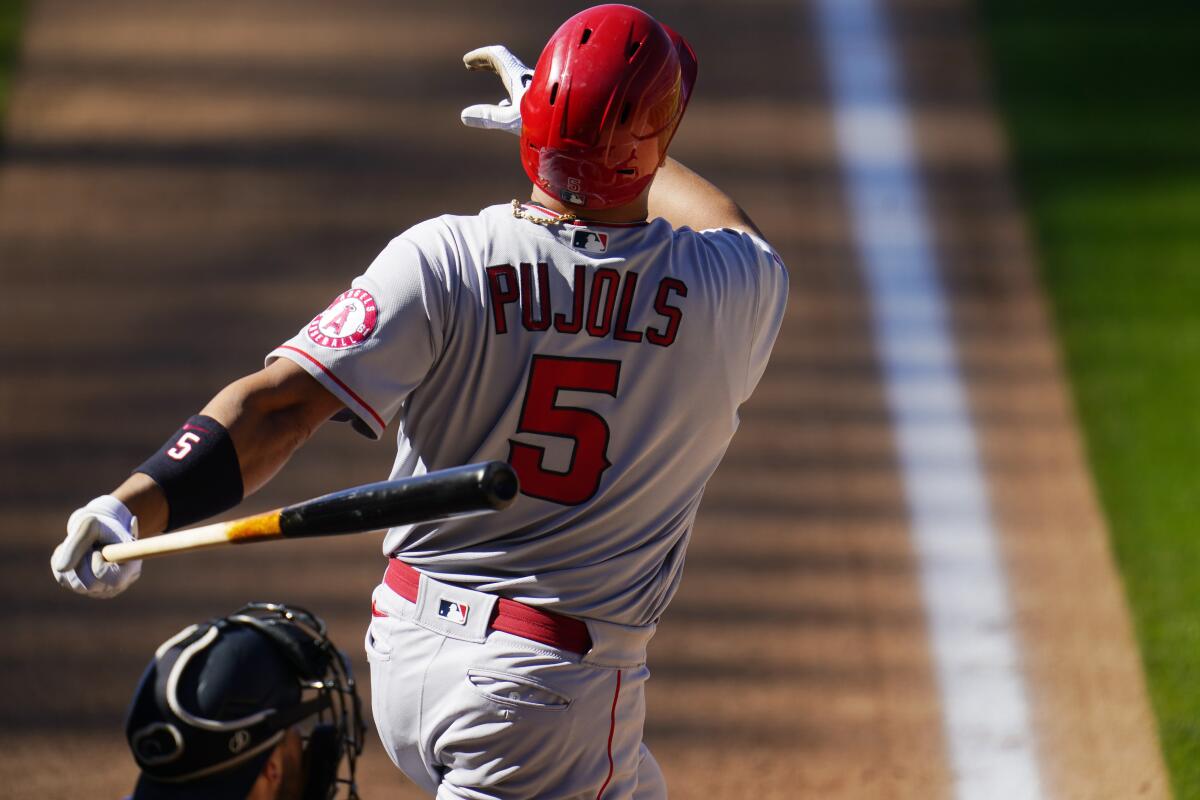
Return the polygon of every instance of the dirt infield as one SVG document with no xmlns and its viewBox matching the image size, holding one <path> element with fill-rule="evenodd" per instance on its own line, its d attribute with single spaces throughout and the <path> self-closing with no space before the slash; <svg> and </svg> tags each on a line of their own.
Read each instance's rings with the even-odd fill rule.
<svg viewBox="0 0 1200 800">
<path fill-rule="evenodd" d="M 254 599 L 287 599 L 321 613 L 365 680 L 361 649 L 369 592 L 384 567 L 375 535 L 354 541 L 291 543 L 149 564 L 137 588 L 109 603 L 76 598 L 54 585 L 45 562 L 71 509 L 114 484 L 219 385 L 248 371 L 349 281 L 391 237 L 413 222 L 444 211 L 468 212 L 525 192 L 512 138 L 461 129 L 458 109 L 497 93 L 492 81 L 460 71 L 461 52 L 499 40 L 531 59 L 564 6 L 544 0 L 511 8 L 479 0 L 449 5 L 364 1 L 228 2 L 34 1 L 0 169 L 0 271 L 8 296 L 0 405 L 0 569 L 4 642 L 0 673 L 12 699 L 0 709 L 0 792 L 12 798 L 121 797 L 133 774 L 121 734 L 122 711 L 153 646 L 186 624 Z M 647 737 L 677 798 L 931 798 L 951 795 L 953 784 L 901 481 L 836 161 L 826 92 L 805 7 L 764 1 L 644 4 L 686 33 L 701 56 L 701 84 L 673 153 L 737 195 L 785 256 L 793 281 L 788 317 L 770 369 L 702 506 L 681 591 L 652 646 Z M 1046 797 L 1166 797 L 1167 791 L 1128 622 L 1083 460 L 963 0 L 896 0 L 890 3 L 968 390 L 1010 579 Z M 330 425 L 251 506 L 260 509 L 384 475 L 393 452 Z M 364 797 L 417 797 L 373 744 L 362 764 Z"/>
</svg>

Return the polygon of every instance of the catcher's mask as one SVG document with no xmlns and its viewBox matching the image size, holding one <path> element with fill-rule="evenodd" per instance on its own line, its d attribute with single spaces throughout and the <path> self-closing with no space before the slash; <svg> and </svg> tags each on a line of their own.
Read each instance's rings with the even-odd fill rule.
<svg viewBox="0 0 1200 800">
<path fill-rule="evenodd" d="M 678 34 L 639 9 L 624 5 L 602 5 L 580 12 L 562 24 L 544 48 L 522 102 L 521 162 L 528 176 L 537 186 L 566 204 L 583 209 L 606 209 L 630 203 L 644 191 L 665 159 L 668 148 L 688 104 L 697 75 L 697 58 L 688 43 Z"/>
<path fill-rule="evenodd" d="M 159 646 L 139 685 L 126 723 L 126 735 L 141 774 L 132 800 L 172 799 L 241 800 L 247 796 L 271 752 L 295 725 L 304 741 L 303 800 L 332 800 L 340 784 L 347 787 L 346 800 L 356 799 L 355 762 L 362 749 L 365 729 L 349 663 L 328 638 L 323 621 L 303 608 L 271 603 L 251 603 L 229 616 L 186 628 Z"/>
</svg>

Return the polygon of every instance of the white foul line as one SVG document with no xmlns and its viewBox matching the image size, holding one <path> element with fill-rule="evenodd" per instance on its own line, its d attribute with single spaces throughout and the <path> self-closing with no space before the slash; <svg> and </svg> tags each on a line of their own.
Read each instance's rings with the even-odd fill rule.
<svg viewBox="0 0 1200 800">
<path fill-rule="evenodd" d="M 884 373 L 887 400 L 893 423 L 942 704 L 944 729 L 958 800 L 1036 800 L 1043 797 L 1004 573 L 958 366 L 913 153 L 910 122 L 897 90 L 897 70 L 879 0 L 815 0 L 815 17 L 834 104 L 836 137 L 857 245 L 869 292 L 876 347 Z"/>
</svg>

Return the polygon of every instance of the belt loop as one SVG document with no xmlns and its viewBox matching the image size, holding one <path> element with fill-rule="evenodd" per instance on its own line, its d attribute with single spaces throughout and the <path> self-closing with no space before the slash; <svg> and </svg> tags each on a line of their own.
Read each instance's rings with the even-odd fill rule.
<svg viewBox="0 0 1200 800">
<path fill-rule="evenodd" d="M 640 626 L 628 626 L 588 619 L 587 624 L 592 644 L 591 650 L 585 654 L 582 662 L 612 668 L 628 668 L 639 667 L 647 662 L 647 647 L 656 630 L 656 625 Z"/>
</svg>

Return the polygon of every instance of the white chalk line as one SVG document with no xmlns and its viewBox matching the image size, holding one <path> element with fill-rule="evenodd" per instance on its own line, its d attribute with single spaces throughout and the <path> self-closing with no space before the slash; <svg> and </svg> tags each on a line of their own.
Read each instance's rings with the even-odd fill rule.
<svg viewBox="0 0 1200 800">
<path fill-rule="evenodd" d="M 815 0 L 815 19 L 834 108 L 836 138 L 860 262 L 868 289 L 876 349 L 883 369 L 888 406 L 892 418 L 942 705 L 943 723 L 957 799 L 1038 800 L 1043 794 L 1005 576 L 948 317 L 913 149 L 910 119 L 898 92 L 899 69 L 890 47 L 884 14 L 877 0 Z"/>
</svg>

